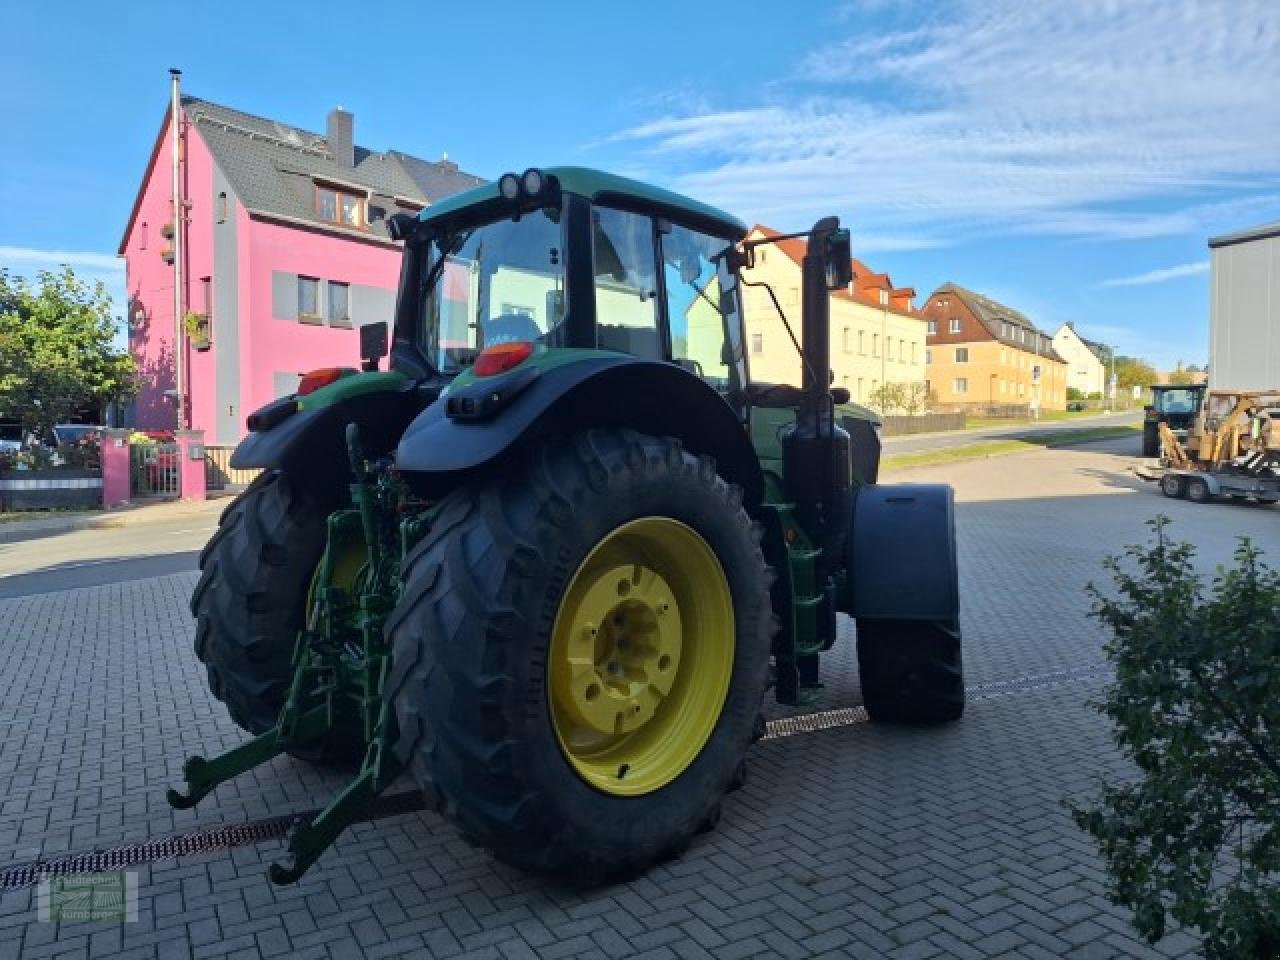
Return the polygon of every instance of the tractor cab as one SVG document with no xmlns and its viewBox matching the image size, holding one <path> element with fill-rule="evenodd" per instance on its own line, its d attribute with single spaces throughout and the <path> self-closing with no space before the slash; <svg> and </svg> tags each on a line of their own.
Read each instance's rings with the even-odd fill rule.
<svg viewBox="0 0 1280 960">
<path fill-rule="evenodd" d="M 1144 407 L 1143 443 L 1143 456 L 1156 456 L 1160 451 L 1159 424 L 1165 423 L 1179 441 L 1186 441 L 1189 430 L 1194 423 L 1203 405 L 1207 387 L 1203 384 L 1182 385 L 1160 384 L 1151 386 L 1152 402 Z"/>
<path fill-rule="evenodd" d="M 730 402 L 741 404 L 747 380 L 739 289 L 733 253 L 747 226 L 727 213 L 624 178 L 578 168 L 556 168 L 512 174 L 426 209 L 418 218 L 400 217 L 393 230 L 407 242 L 391 367 L 414 376 L 451 378 L 469 369 L 471 376 L 493 376 L 529 359 L 558 362 L 556 350 L 592 350 L 675 364 L 703 380 Z"/>
</svg>

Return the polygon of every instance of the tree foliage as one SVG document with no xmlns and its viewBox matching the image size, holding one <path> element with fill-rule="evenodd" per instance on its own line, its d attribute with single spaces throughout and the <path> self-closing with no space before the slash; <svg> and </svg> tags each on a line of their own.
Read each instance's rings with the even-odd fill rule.
<svg viewBox="0 0 1280 960">
<path fill-rule="evenodd" d="M 914 415 L 926 413 L 930 399 L 929 389 L 924 381 L 918 382 L 886 382 L 872 390 L 868 398 L 871 405 L 883 414 L 899 414 Z"/>
<path fill-rule="evenodd" d="M 91 285 L 77 278 L 68 266 L 60 272 L 41 271 L 34 283 L 0 269 L 0 415 L 19 420 L 27 430 L 40 431 L 65 420 L 86 407 L 101 407 L 117 397 L 128 396 L 136 389 L 133 358 L 114 347 L 110 297 L 101 281 Z"/>
<path fill-rule="evenodd" d="M 1159 381 L 1159 375 L 1155 368 L 1143 359 L 1116 355 L 1114 369 L 1119 390 L 1127 390 L 1135 386 L 1145 388 Z"/>
<path fill-rule="evenodd" d="M 1126 549 L 1133 568 L 1125 569 L 1116 557 L 1107 561 L 1117 590 L 1109 597 L 1091 586 L 1095 615 L 1113 634 L 1106 647 L 1117 674 L 1099 708 L 1113 721 L 1115 742 L 1137 767 L 1136 781 L 1104 787 L 1097 807 L 1072 809 L 1076 822 L 1096 839 L 1110 875 L 1112 900 L 1132 910 L 1134 926 L 1152 943 L 1162 938 L 1171 922 L 1200 930 L 1208 958 L 1280 957 L 1280 572 L 1267 568 L 1251 541 L 1241 537 L 1232 570 L 1220 569 L 1208 587 L 1192 566 L 1193 546 L 1169 540 L 1165 516 L 1152 520 L 1153 543 Z"/>
</svg>

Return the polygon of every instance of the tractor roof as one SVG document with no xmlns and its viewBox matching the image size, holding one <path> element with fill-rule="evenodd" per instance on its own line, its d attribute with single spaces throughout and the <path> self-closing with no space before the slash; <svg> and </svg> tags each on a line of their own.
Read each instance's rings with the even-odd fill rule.
<svg viewBox="0 0 1280 960">
<path fill-rule="evenodd" d="M 562 191 L 579 195 L 594 201 L 622 200 L 645 207 L 654 207 L 655 211 L 679 219 L 688 219 L 699 225 L 736 240 L 746 236 L 748 225 L 727 212 L 668 190 L 638 181 L 589 168 L 568 166 L 543 168 L 543 172 L 557 180 Z M 496 180 L 449 197 L 426 208 L 418 216 L 423 223 L 432 223 L 478 203 L 497 199 L 499 186 Z"/>
</svg>

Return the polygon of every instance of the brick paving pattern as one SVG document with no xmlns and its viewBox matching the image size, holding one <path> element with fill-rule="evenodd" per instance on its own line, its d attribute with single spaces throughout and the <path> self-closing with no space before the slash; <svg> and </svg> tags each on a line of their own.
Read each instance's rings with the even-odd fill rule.
<svg viewBox="0 0 1280 960">
<path fill-rule="evenodd" d="M 1124 775 L 1103 721 L 1086 704 L 1099 691 L 1102 634 L 1088 618 L 1084 583 L 1103 579 L 1100 558 L 1142 537 L 1142 520 L 1161 510 L 1174 516 L 1176 534 L 1201 541 L 1204 568 L 1229 557 L 1234 532 L 1252 532 L 1273 559 L 1280 555 L 1280 511 L 1165 501 L 1120 474 L 1124 460 L 1096 450 L 1040 452 L 947 469 L 958 490 L 967 674 L 971 685 L 996 684 L 957 724 L 933 730 L 858 724 L 764 742 L 754 749 L 749 783 L 726 801 L 722 822 L 679 859 L 626 884 L 586 892 L 569 890 L 496 864 L 429 812 L 398 816 L 350 829 L 297 886 L 274 888 L 264 875 L 281 844 L 272 842 L 140 866 L 138 923 L 57 925 L 36 922 L 34 889 L 0 892 L 0 957 L 238 958 L 523 957 L 1152 957 L 1194 955 L 1193 939 L 1174 935 L 1153 949 L 1135 940 L 1124 915 L 1105 902 L 1103 873 L 1090 842 L 1071 825 L 1061 801 L 1090 793 L 1100 776 Z M 194 811 L 173 811 L 163 799 L 188 753 L 224 750 L 243 738 L 208 692 L 191 650 L 192 626 L 185 606 L 195 575 L 181 574 L 0 601 L 0 866 L 314 807 L 324 803 L 341 779 L 285 757 L 223 786 Z M 860 702 L 847 622 L 838 649 L 824 663 L 825 691 L 813 711 Z M 1067 680 L 1024 689 L 998 682 L 1046 674 Z M 935 479 L 934 470 L 901 479 Z"/>
</svg>

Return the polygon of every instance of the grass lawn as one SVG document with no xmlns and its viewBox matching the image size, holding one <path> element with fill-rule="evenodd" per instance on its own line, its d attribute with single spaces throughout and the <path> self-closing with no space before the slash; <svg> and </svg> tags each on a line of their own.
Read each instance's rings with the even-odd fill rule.
<svg viewBox="0 0 1280 960">
<path fill-rule="evenodd" d="M 51 509 L 15 511 L 0 511 L 0 524 L 11 522 L 57 517 L 66 517 L 99 514 L 103 512 L 100 508 L 79 509 L 67 508 L 49 508 Z"/>
<path fill-rule="evenodd" d="M 881 459 L 882 468 L 900 468 L 933 465 L 1015 453 L 1049 447 L 1055 447 L 1120 437 L 1134 436 L 1141 430 L 1139 425 L 1081 428 L 1077 430 L 1063 431 L 1042 437 L 982 442 L 930 451 L 902 454 Z"/>
<path fill-rule="evenodd" d="M 993 418 L 967 417 L 965 423 L 965 429 L 973 429 L 990 427 L 1033 424 L 1041 422 L 1052 422 L 1072 420 L 1098 416 L 1106 411 L 1088 410 L 1079 412 L 1057 411 L 1042 411 L 1038 419 L 1022 418 Z"/>
</svg>

